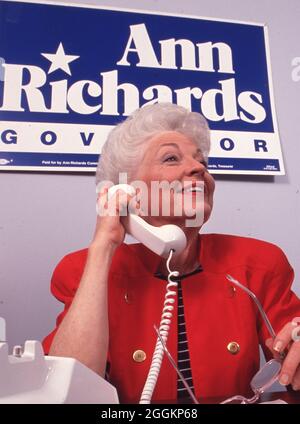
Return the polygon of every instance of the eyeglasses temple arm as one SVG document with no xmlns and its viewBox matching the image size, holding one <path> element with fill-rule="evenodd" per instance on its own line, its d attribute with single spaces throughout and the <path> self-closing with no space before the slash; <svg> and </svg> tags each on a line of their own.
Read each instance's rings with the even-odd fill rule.
<svg viewBox="0 0 300 424">
<path fill-rule="evenodd" d="M 270 334 L 274 340 L 276 338 L 276 334 L 264 310 L 260 302 L 254 293 L 235 279 L 230 275 L 226 273 L 226 277 L 229 281 L 237 286 L 243 290 L 253 299 L 256 304 L 263 319 L 266 324 Z"/>
<path fill-rule="evenodd" d="M 154 324 L 154 328 L 165 352 L 170 362 L 177 373 L 180 379 L 184 385 L 192 399 L 195 404 L 199 404 L 199 403 L 189 386 L 182 374 L 178 368 L 173 358 L 167 348 L 159 332 L 158 328 Z"/>
</svg>

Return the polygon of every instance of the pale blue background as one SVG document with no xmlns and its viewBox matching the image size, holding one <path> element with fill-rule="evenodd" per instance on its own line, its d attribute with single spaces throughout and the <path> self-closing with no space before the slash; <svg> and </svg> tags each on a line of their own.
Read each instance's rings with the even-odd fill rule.
<svg viewBox="0 0 300 424">
<path fill-rule="evenodd" d="M 300 54 L 300 0 L 254 0 L 250 1 L 232 0 L 174 0 L 170 1 L 156 0 L 113 0 L 104 2 L 100 0 L 80 3 L 132 8 L 209 17 L 266 23 L 269 29 L 270 45 L 276 107 L 287 174 L 282 177 L 269 178 L 259 177 L 218 177 L 214 213 L 205 231 L 237 234 L 254 237 L 276 243 L 285 251 L 296 273 L 294 289 L 300 295 L 300 288 L 299 199 L 300 173 L 299 159 L 300 153 L 300 83 L 292 80 L 292 59 Z M 56 264 L 65 253 L 87 246 L 93 234 L 95 219 L 95 189 L 93 175 L 71 175 L 11 172 L 0 174 L 0 315 L 7 319 L 7 337 L 11 347 L 28 339 L 41 339 L 53 328 L 56 316 L 61 309 L 61 305 L 53 299 L 49 292 L 49 285 L 52 272 Z"/>
</svg>

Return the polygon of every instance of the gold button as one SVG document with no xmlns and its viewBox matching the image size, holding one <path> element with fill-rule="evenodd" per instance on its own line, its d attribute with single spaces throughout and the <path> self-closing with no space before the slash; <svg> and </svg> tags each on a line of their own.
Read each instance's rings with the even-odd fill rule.
<svg viewBox="0 0 300 424">
<path fill-rule="evenodd" d="M 136 350 L 133 354 L 133 358 L 135 362 L 143 362 L 146 358 L 146 353 L 142 350 Z"/>
<path fill-rule="evenodd" d="M 240 347 L 238 343 L 236 342 L 231 342 L 227 345 L 227 349 L 231 354 L 235 355 L 240 351 Z"/>
<path fill-rule="evenodd" d="M 232 286 L 229 286 L 229 297 L 231 298 L 235 296 L 236 288 Z"/>
</svg>

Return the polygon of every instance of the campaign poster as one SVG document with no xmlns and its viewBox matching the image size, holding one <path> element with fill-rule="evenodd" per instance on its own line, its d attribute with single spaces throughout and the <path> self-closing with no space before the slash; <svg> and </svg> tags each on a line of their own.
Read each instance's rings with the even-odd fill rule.
<svg viewBox="0 0 300 424">
<path fill-rule="evenodd" d="M 226 21 L 199 17 L 81 5 L 0 1 L 0 170 L 29 171 L 69 171 L 90 172 L 95 170 L 101 149 L 109 131 L 139 107 L 158 102 L 172 102 L 202 114 L 208 121 L 211 131 L 211 149 L 208 166 L 212 173 L 235 174 L 278 175 L 285 173 L 276 118 L 272 84 L 267 28 L 262 24 Z"/>
</svg>

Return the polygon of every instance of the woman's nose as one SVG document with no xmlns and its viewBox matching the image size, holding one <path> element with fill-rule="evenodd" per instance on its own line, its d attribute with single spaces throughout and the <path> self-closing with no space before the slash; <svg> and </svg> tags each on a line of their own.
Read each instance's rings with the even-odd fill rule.
<svg viewBox="0 0 300 424">
<path fill-rule="evenodd" d="M 206 169 L 205 165 L 198 160 L 193 158 L 189 158 L 191 159 L 187 160 L 186 167 L 186 174 L 189 175 L 199 174 L 202 175 L 206 170 Z"/>
</svg>

